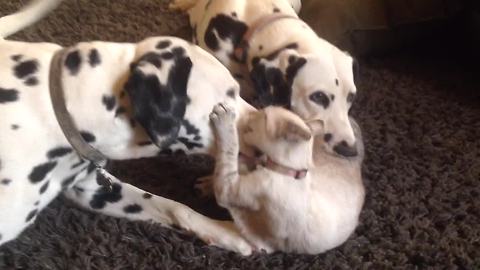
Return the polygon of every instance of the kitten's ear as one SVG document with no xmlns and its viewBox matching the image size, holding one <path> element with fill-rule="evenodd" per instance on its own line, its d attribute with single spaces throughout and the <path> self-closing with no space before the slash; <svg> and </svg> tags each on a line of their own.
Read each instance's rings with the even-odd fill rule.
<svg viewBox="0 0 480 270">
<path fill-rule="evenodd" d="M 287 115 L 292 113 L 284 109 L 276 108 L 278 109 L 267 109 L 264 111 L 265 115 L 265 120 L 267 136 L 273 139 L 283 139 L 292 142 L 302 141 L 306 141 L 311 140 L 312 134 L 308 126 L 297 116 L 291 115 Z"/>
</svg>

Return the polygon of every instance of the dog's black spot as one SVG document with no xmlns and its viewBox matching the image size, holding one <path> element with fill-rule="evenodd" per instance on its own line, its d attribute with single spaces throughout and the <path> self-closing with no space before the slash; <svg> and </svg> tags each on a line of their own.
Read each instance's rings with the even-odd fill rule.
<svg viewBox="0 0 480 270">
<path fill-rule="evenodd" d="M 188 120 L 184 119 L 182 122 L 182 124 L 185 128 L 188 135 L 198 135 L 200 134 L 200 130 L 190 123 Z"/>
<path fill-rule="evenodd" d="M 355 97 L 355 93 L 351 92 L 347 95 L 347 101 L 348 103 L 352 103 L 354 101 Z"/>
<path fill-rule="evenodd" d="M 145 199 L 149 199 L 152 198 L 152 194 L 148 193 L 144 193 L 142 197 Z"/>
<path fill-rule="evenodd" d="M 263 50 L 263 45 L 259 45 L 258 49 L 261 50 Z"/>
<path fill-rule="evenodd" d="M 324 107 L 326 110 L 329 106 L 330 102 L 330 100 L 327 95 L 323 92 L 319 90 L 314 92 L 309 96 L 309 98 L 310 100 L 319 105 Z"/>
<path fill-rule="evenodd" d="M 101 187 L 97 190 L 89 204 L 94 209 L 101 209 L 105 207 L 107 203 L 114 203 L 119 201 L 123 198 L 121 193 L 122 187 L 121 185 L 117 183 L 113 183 L 111 187 L 111 191 L 109 188 L 105 187 Z M 97 178 L 99 174 L 98 173 Z"/>
<path fill-rule="evenodd" d="M 101 63 L 101 59 L 99 53 L 97 49 L 91 49 L 88 56 L 88 61 L 91 67 L 94 67 L 100 64 Z"/>
<path fill-rule="evenodd" d="M 236 97 L 235 89 L 231 88 L 233 89 L 229 89 L 227 92 L 227 96 L 231 98 L 235 99 Z"/>
<path fill-rule="evenodd" d="M 115 112 L 115 117 L 121 116 L 120 115 L 125 113 L 126 111 L 125 107 L 121 106 L 117 108 Z"/>
<path fill-rule="evenodd" d="M 46 181 L 41 187 L 39 190 L 39 194 L 43 194 L 48 188 L 49 184 L 50 181 Z"/>
<path fill-rule="evenodd" d="M 138 59 L 138 63 L 145 63 L 145 62 L 149 63 L 153 65 L 157 68 L 160 69 L 162 65 L 162 55 L 154 52 L 151 52 L 147 53 L 140 58 Z"/>
<path fill-rule="evenodd" d="M 295 43 L 290 43 L 288 44 L 284 47 L 278 49 L 272 52 L 265 57 L 267 60 L 271 61 L 278 57 L 278 56 L 283 50 L 290 49 L 298 49 L 298 44 L 294 42 Z"/>
<path fill-rule="evenodd" d="M 292 84 L 294 79 L 299 70 L 307 63 L 306 59 L 302 57 L 295 57 L 291 62 L 289 57 L 289 65 L 286 70 L 286 77 L 287 81 L 291 86 Z"/>
<path fill-rule="evenodd" d="M 275 13 L 281 12 L 280 11 L 280 9 L 276 7 L 273 9 L 274 14 Z"/>
<path fill-rule="evenodd" d="M 124 212 L 128 214 L 134 214 L 139 213 L 143 211 L 143 209 L 140 205 L 136 204 L 132 204 L 125 206 L 123 209 Z"/>
<path fill-rule="evenodd" d="M 140 146 L 148 146 L 153 144 L 153 142 L 149 141 L 141 141 L 143 142 L 138 142 L 137 145 Z"/>
<path fill-rule="evenodd" d="M 91 133 L 86 131 L 81 131 L 80 134 L 83 139 L 88 143 L 91 143 L 95 141 L 96 140 L 95 136 Z"/>
<path fill-rule="evenodd" d="M 186 52 L 184 48 L 182 47 L 176 47 L 172 49 L 172 54 L 177 58 L 181 58 L 185 56 Z"/>
<path fill-rule="evenodd" d="M 336 95 L 332 94 L 330 96 L 331 101 L 333 102 L 335 100 L 335 96 Z"/>
<path fill-rule="evenodd" d="M 38 211 L 39 210 L 35 209 L 33 210 L 27 215 L 26 220 L 25 222 L 29 222 L 30 221 L 37 215 Z"/>
<path fill-rule="evenodd" d="M 14 66 L 14 73 L 17 78 L 21 79 L 26 77 L 30 75 L 32 75 L 38 71 L 39 63 L 35 60 L 30 60 L 22 62 L 21 62 Z"/>
<path fill-rule="evenodd" d="M 125 89 L 129 95 L 132 104 L 133 114 L 136 120 L 143 126 L 154 143 L 158 144 L 158 138 L 162 136 L 162 143 L 161 148 L 166 148 L 174 141 L 179 131 L 182 119 L 183 119 L 189 99 L 187 95 L 187 85 L 191 69 L 193 64 L 190 59 L 184 55 L 184 48 L 178 47 L 173 49 L 175 56 L 174 62 L 170 69 L 166 83 L 162 84 L 157 76 L 144 74 L 139 68 L 134 67 L 128 81 L 125 86 Z M 141 65 L 140 61 L 137 65 Z"/>
<path fill-rule="evenodd" d="M 20 128 L 20 126 L 16 124 L 12 124 L 11 127 L 12 130 L 16 130 Z"/>
<path fill-rule="evenodd" d="M 25 85 L 30 86 L 34 86 L 39 84 L 39 82 L 37 78 L 35 77 L 29 77 L 24 83 Z"/>
<path fill-rule="evenodd" d="M 81 61 L 80 52 L 77 50 L 76 50 L 69 53 L 68 54 L 65 60 L 65 65 L 70 72 L 70 75 L 75 75 L 79 72 L 81 63 L 82 59 Z"/>
<path fill-rule="evenodd" d="M 332 138 L 332 134 L 330 133 L 326 133 L 324 136 L 324 141 L 328 143 Z"/>
<path fill-rule="evenodd" d="M 8 185 L 13 181 L 10 179 L 2 179 L 0 182 L 2 185 Z"/>
<path fill-rule="evenodd" d="M 34 206 L 38 206 L 40 202 L 41 201 L 36 201 L 34 204 Z"/>
<path fill-rule="evenodd" d="M 339 86 L 339 80 L 337 79 L 335 79 L 335 82 L 336 86 Z"/>
<path fill-rule="evenodd" d="M 116 104 L 116 97 L 112 95 L 103 95 L 102 98 L 102 102 L 108 111 L 112 111 L 114 108 Z"/>
<path fill-rule="evenodd" d="M 38 165 L 34 167 L 29 175 L 29 179 L 31 183 L 37 183 L 42 181 L 50 171 L 54 169 L 57 164 L 57 162 L 53 161 L 49 162 Z"/>
<path fill-rule="evenodd" d="M 230 39 L 234 47 L 237 47 L 240 43 L 242 39 L 248 28 L 248 27 L 245 23 L 238 20 L 229 16 L 222 14 L 220 14 L 215 17 L 211 19 L 209 23 L 205 33 L 204 40 L 206 44 L 211 50 L 215 51 L 219 50 L 219 42 L 216 35 L 217 34 L 220 39 L 224 41 Z"/>
<path fill-rule="evenodd" d="M 203 147 L 203 145 L 199 143 L 190 141 L 188 138 L 183 137 L 179 137 L 177 140 L 183 144 L 190 150 L 191 150 L 196 147 L 199 148 Z"/>
<path fill-rule="evenodd" d="M 8 89 L 0 88 L 0 104 L 9 102 L 13 102 L 17 100 L 18 100 L 19 94 L 20 93 L 16 90 L 14 89 Z"/>
<path fill-rule="evenodd" d="M 63 190 L 64 189 L 66 188 L 73 183 L 77 175 L 75 174 L 73 175 L 68 177 L 63 180 L 61 184 Z"/>
<path fill-rule="evenodd" d="M 50 159 L 58 158 L 66 155 L 72 152 L 72 149 L 69 147 L 59 147 L 52 149 L 47 152 L 47 157 Z"/>
<path fill-rule="evenodd" d="M 17 62 L 21 60 L 22 56 L 23 55 L 15 54 L 17 55 L 12 55 L 11 58 L 12 60 Z"/>
<path fill-rule="evenodd" d="M 237 13 L 235 12 L 233 12 L 232 11 L 231 16 L 236 17 L 237 17 Z"/>
<path fill-rule="evenodd" d="M 160 54 L 160 56 L 161 58 L 166 60 L 170 60 L 174 58 L 174 54 L 170 52 L 164 52 Z"/>
<path fill-rule="evenodd" d="M 79 161 L 71 166 L 71 169 L 73 169 L 77 168 L 82 165 L 84 164 L 84 160 L 80 159 Z"/>
<path fill-rule="evenodd" d="M 165 49 L 169 47 L 170 45 L 171 47 L 172 42 L 169 40 L 163 40 L 159 42 L 158 42 L 156 46 L 157 49 Z"/>
</svg>

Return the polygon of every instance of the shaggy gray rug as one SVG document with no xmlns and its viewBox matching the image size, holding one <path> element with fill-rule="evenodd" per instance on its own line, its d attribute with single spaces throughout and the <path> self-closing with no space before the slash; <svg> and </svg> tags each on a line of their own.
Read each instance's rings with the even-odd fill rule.
<svg viewBox="0 0 480 270">
<path fill-rule="evenodd" d="M 0 269 L 353 269 L 480 269 L 480 86 L 478 74 L 467 68 L 465 63 L 450 56 L 451 50 L 439 50 L 428 55 L 412 54 L 373 60 L 363 61 L 358 86 L 360 92 L 352 112 L 363 128 L 367 154 L 364 170 L 367 195 L 360 225 L 353 236 L 341 247 L 317 256 L 277 253 L 269 255 L 260 254 L 244 257 L 207 245 L 195 238 L 145 222 L 135 222 L 98 215 L 80 209 L 63 198 L 56 199 L 19 238 L 0 248 Z M 166 10 L 166 0 L 66 0 L 60 8 L 40 23 L 13 37 L 18 40 L 55 42 L 66 45 L 85 40 L 138 41 L 145 37 L 155 35 L 179 35 L 188 39 L 190 31 L 185 16 Z M 212 171 L 212 160 L 199 156 L 163 158 L 113 163 L 114 174 L 149 191 L 178 200 L 209 216 L 227 219 L 225 211 L 216 207 L 214 202 L 198 198 L 193 189 L 193 180 Z M 0 14 L 7 14 L 26 3 L 26 0 L 0 2 Z"/>
</svg>

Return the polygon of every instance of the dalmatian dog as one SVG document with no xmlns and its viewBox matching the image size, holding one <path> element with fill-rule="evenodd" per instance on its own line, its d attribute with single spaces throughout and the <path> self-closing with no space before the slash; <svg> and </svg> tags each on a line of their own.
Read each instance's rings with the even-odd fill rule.
<svg viewBox="0 0 480 270">
<path fill-rule="evenodd" d="M 51 67 L 56 66 L 61 71 L 58 80 L 63 86 L 65 105 L 83 139 L 110 159 L 117 160 L 155 156 L 159 154 L 176 152 L 213 154 L 215 149 L 214 136 L 210 126 L 209 115 L 215 105 L 221 102 L 235 107 L 239 116 L 252 108 L 239 97 L 240 86 L 219 61 L 198 46 L 174 37 L 151 37 L 137 43 L 83 42 L 67 48 L 51 43 L 33 43 L 0 39 L 0 186 L 0 245 L 16 238 L 56 196 L 62 194 L 82 207 L 102 214 L 134 220 L 149 220 L 165 226 L 178 226 L 197 235 L 206 242 L 245 254 L 251 253 L 251 247 L 233 228 L 231 222 L 216 221 L 202 215 L 182 204 L 144 191 L 113 177 L 110 188 L 97 183 L 97 178 L 103 177 L 91 163 L 81 158 L 68 142 L 55 115 L 51 100 L 49 78 L 56 75 L 50 73 Z M 47 10 L 52 7 L 40 6 L 49 1 L 38 1 L 21 12 L 0 20 L 0 34 L 13 34 L 8 29 L 20 30 L 27 24 L 15 25 L 23 15 Z M 239 117 L 239 129 L 244 120 Z"/>
<path fill-rule="evenodd" d="M 264 105 L 278 105 L 286 107 L 308 121 L 317 120 L 323 122 L 325 133 L 322 135 L 330 152 L 349 157 L 356 156 L 358 152 L 354 133 L 348 117 L 348 113 L 356 92 L 354 81 L 353 70 L 355 66 L 353 58 L 318 36 L 307 24 L 298 18 L 297 14 L 301 6 L 301 0 L 174 0 L 171 4 L 171 9 L 178 9 L 188 12 L 193 32 L 193 41 L 214 55 L 231 71 L 241 84 L 243 97 L 248 100 L 254 96 Z M 248 42 L 248 50 L 244 48 L 246 55 L 237 55 L 235 51 L 243 46 Z"/>
</svg>

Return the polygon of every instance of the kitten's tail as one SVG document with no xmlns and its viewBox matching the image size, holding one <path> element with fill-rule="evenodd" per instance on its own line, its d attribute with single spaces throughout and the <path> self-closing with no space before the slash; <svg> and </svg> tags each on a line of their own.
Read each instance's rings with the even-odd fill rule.
<svg viewBox="0 0 480 270">
<path fill-rule="evenodd" d="M 20 10 L 14 13 L 0 18 L 0 39 L 5 38 L 27 27 L 43 18 L 47 14 L 56 8 L 60 4 L 62 0 L 32 0 L 28 5 L 24 7 Z"/>
</svg>

